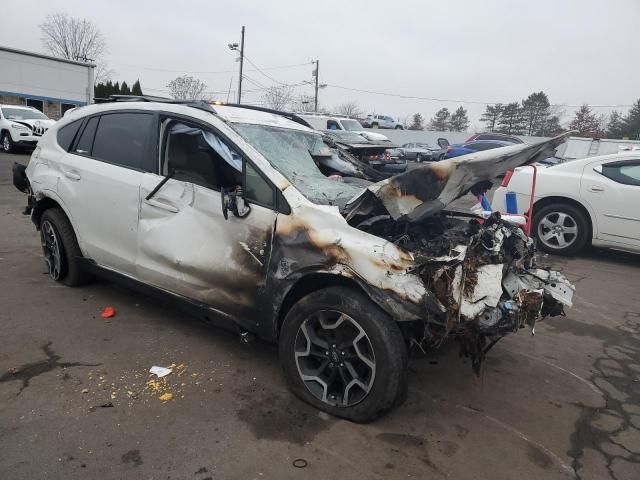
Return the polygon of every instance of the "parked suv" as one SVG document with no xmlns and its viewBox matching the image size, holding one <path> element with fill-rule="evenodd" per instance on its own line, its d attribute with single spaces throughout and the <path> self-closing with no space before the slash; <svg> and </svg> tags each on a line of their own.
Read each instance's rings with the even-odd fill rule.
<svg viewBox="0 0 640 480">
<path fill-rule="evenodd" d="M 320 133 L 301 125 L 303 121 L 292 115 L 243 106 L 224 106 L 151 100 L 120 101 L 77 108 L 48 130 L 34 151 L 27 168 L 14 165 L 14 185 L 28 194 L 28 212 L 39 231 L 48 274 L 55 281 L 74 287 L 89 281 L 93 273 L 105 274 L 178 302 L 216 323 L 278 343 L 281 366 L 293 392 L 317 408 L 354 421 L 370 421 L 399 404 L 407 394 L 407 360 L 409 344 L 439 346 L 447 337 L 458 339 L 477 373 L 488 348 L 502 336 L 534 323 L 539 316 L 563 314 L 563 305 L 570 305 L 573 288 L 560 273 L 535 267 L 533 242 L 518 228 L 495 216 L 480 222 L 441 213 L 444 206 L 467 191 L 482 187 L 490 177 L 538 158 L 559 142 L 557 138 L 532 146 L 524 145 L 498 157 L 482 151 L 473 159 L 456 159 L 423 166 L 377 183 L 366 180 L 354 159 L 354 178 L 322 174 L 314 158 L 331 155 Z"/>
<path fill-rule="evenodd" d="M 362 125 L 368 128 L 375 128 L 398 129 L 404 129 L 404 125 L 400 122 L 392 117 L 384 115 L 367 115 L 366 119 L 363 120 Z"/>
<path fill-rule="evenodd" d="M 6 105 L 0 105 L 0 139 L 2 150 L 6 153 L 12 152 L 19 147 L 35 147 L 40 138 L 55 121 L 50 119 L 36 108 L 26 106 Z"/>
</svg>

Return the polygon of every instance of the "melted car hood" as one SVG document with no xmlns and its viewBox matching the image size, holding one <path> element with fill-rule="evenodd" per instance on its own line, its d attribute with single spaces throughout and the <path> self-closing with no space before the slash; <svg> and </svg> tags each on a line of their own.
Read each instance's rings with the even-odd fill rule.
<svg viewBox="0 0 640 480">
<path fill-rule="evenodd" d="M 360 215 L 375 215 L 387 213 L 395 220 L 418 221 L 443 209 L 449 204 L 482 182 L 492 180 L 508 171 L 520 166 L 532 163 L 552 155 L 556 147 L 565 141 L 570 134 L 569 132 L 548 140 L 532 144 L 520 144 L 478 152 L 424 165 L 371 185 L 347 203 L 343 213 L 347 219 Z"/>
</svg>

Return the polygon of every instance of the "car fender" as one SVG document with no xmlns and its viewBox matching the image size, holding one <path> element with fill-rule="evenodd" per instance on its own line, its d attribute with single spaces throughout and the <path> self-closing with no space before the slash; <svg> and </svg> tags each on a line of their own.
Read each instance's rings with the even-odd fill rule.
<svg viewBox="0 0 640 480">
<path fill-rule="evenodd" d="M 35 203 L 31 218 L 39 230 L 39 217 L 44 210 L 42 207 L 38 210 L 38 205 L 46 204 L 47 200 L 50 200 L 56 203 L 64 212 L 72 226 L 81 250 L 84 250 L 82 240 L 77 227 L 76 222 L 68 207 L 59 195 L 53 190 L 45 188 L 41 188 L 34 192 Z"/>
</svg>

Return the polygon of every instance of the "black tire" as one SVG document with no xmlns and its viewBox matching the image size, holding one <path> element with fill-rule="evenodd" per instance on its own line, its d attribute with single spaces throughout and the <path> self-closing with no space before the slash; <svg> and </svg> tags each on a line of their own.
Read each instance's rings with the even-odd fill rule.
<svg viewBox="0 0 640 480">
<path fill-rule="evenodd" d="M 2 151 L 5 153 L 13 153 L 15 150 L 15 145 L 13 141 L 9 132 L 4 132 L 2 135 L 1 141 Z"/>
<path fill-rule="evenodd" d="M 404 129 L 403 126 L 399 125 L 397 125 L 396 124 L 395 129 L 399 129 L 402 130 Z"/>
<path fill-rule="evenodd" d="M 590 242 L 591 232 L 589 223 L 583 212 L 571 204 L 563 203 L 552 203 L 534 210 L 534 215 L 532 227 L 532 234 L 538 239 L 537 246 L 543 251 L 554 254 L 568 256 L 573 255 L 581 250 Z M 564 227 L 549 239 L 544 237 L 553 230 L 548 227 L 554 223 Z"/>
<path fill-rule="evenodd" d="M 371 128 L 375 129 L 379 128 L 379 127 L 378 123 L 372 123 L 372 124 Z"/>
<path fill-rule="evenodd" d="M 418 154 L 416 156 L 416 161 L 417 163 L 421 163 L 423 161 L 421 156 L 422 155 Z"/>
<path fill-rule="evenodd" d="M 72 287 L 84 285 L 93 279 L 93 275 L 82 268 L 81 263 L 82 254 L 77 241 L 73 228 L 64 212 L 59 208 L 50 208 L 43 213 L 40 220 L 41 239 L 49 276 L 56 281 Z M 55 236 L 55 240 L 59 247 L 59 265 L 56 271 L 51 253 L 52 247 L 47 243 L 51 230 Z"/>
<path fill-rule="evenodd" d="M 358 422 L 368 422 L 378 418 L 405 400 L 407 395 L 407 351 L 403 337 L 396 323 L 362 292 L 343 287 L 330 287 L 309 294 L 296 303 L 288 313 L 283 323 L 279 341 L 280 362 L 290 387 L 298 397 L 317 408 L 335 416 Z M 357 342 L 326 346 L 327 350 L 326 361 L 343 361 L 346 365 L 343 370 L 343 363 L 330 363 L 319 375 L 329 369 L 328 380 L 333 372 L 339 384 L 344 385 L 344 373 L 364 365 L 361 361 L 363 355 L 368 355 L 374 366 L 370 370 L 368 392 L 358 386 L 353 404 L 345 406 L 334 404 L 350 398 L 350 388 L 343 389 L 341 398 L 332 397 L 334 405 L 329 398 L 330 388 L 323 389 L 328 402 L 315 395 L 307 384 L 320 388 L 318 381 L 304 383 L 296 355 L 300 350 L 300 341 L 312 346 L 302 328 L 304 323 L 307 332 L 312 328 L 307 321 L 312 322 L 318 312 L 337 315 L 346 314 L 347 322 L 355 321 L 367 337 Z M 360 343 L 360 348 L 354 348 L 356 355 L 341 351 L 354 347 Z M 337 334 L 334 330 L 332 341 L 327 338 L 327 342 L 334 342 Z M 309 355 L 303 359 L 313 360 L 315 356 Z M 371 351 L 367 354 L 359 350 L 367 351 L 370 346 Z M 354 327 L 350 322 L 347 327 Z"/>
</svg>

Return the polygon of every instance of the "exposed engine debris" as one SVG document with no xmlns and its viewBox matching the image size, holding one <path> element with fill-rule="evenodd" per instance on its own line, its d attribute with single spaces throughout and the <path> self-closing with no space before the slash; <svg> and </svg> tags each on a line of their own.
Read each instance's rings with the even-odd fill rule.
<svg viewBox="0 0 640 480">
<path fill-rule="evenodd" d="M 389 215 L 376 216 L 361 222 L 355 227 L 387 239 L 414 255 L 415 263 L 413 269 L 422 279 L 427 289 L 433 293 L 442 307 L 439 311 L 431 309 L 422 325 L 416 325 L 412 340 L 419 345 L 438 346 L 447 338 L 454 337 L 460 340 L 463 354 L 471 357 L 474 371 L 478 373 L 485 354 L 503 336 L 528 326 L 533 333 L 537 319 L 564 314 L 564 306 L 570 306 L 574 288 L 564 276 L 557 272 L 536 268 L 534 242 L 518 227 L 502 220 L 497 212 L 486 220 L 474 219 L 467 221 L 445 214 L 428 217 L 421 222 L 402 222 L 393 220 Z"/>
</svg>

